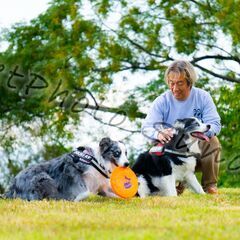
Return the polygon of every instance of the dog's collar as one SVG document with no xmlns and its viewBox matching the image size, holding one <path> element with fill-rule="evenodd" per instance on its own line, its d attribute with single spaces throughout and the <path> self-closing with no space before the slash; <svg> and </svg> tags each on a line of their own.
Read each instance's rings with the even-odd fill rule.
<svg viewBox="0 0 240 240">
<path fill-rule="evenodd" d="M 173 154 L 178 156 L 185 157 L 185 158 L 193 156 L 194 157 L 198 157 L 199 154 L 190 152 L 181 152 L 170 149 L 165 149 L 165 152 Z"/>
<path fill-rule="evenodd" d="M 82 163 L 93 166 L 96 170 L 100 172 L 104 177 L 109 178 L 110 171 L 109 173 L 104 166 L 100 163 L 97 160 L 93 155 L 93 153 L 91 149 L 86 147 L 79 147 L 79 148 L 75 150 L 69 154 L 69 158 L 70 156 L 75 164 L 76 162 L 80 161 Z"/>
<path fill-rule="evenodd" d="M 151 148 L 149 152 L 150 154 L 154 154 L 158 156 L 161 156 L 165 154 L 166 153 L 170 153 L 178 156 L 185 157 L 185 158 L 193 156 L 193 157 L 197 157 L 200 155 L 195 153 L 189 152 L 182 152 L 170 149 L 164 147 L 164 145 L 160 144 L 160 143 L 156 145 Z"/>
</svg>

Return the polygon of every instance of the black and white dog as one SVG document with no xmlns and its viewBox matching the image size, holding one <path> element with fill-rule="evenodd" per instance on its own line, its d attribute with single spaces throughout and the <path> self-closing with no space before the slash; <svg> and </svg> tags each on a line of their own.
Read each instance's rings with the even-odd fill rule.
<svg viewBox="0 0 240 240">
<path fill-rule="evenodd" d="M 12 184 L 4 196 L 10 198 L 19 198 L 27 200 L 58 199 L 63 199 L 73 201 L 79 201 L 88 197 L 90 193 L 103 195 L 111 197 L 117 197 L 112 191 L 110 186 L 109 175 L 116 166 L 128 167 L 129 163 L 126 153 L 126 149 L 123 143 L 111 140 L 110 138 L 103 138 L 98 145 L 91 147 L 80 147 L 71 153 L 63 155 L 55 159 L 31 166 L 20 172 L 14 179 Z"/>
<path fill-rule="evenodd" d="M 195 193 L 204 194 L 202 187 L 199 183 L 194 173 L 197 159 L 200 155 L 200 150 L 198 144 L 198 139 L 205 140 L 209 140 L 203 133 L 209 130 L 210 126 L 202 123 L 197 118 L 187 118 L 185 119 L 177 120 L 173 127 L 173 137 L 169 143 L 165 145 L 163 149 L 157 150 L 159 147 L 152 148 L 151 150 L 141 154 L 131 169 L 137 174 L 139 183 L 138 194 L 141 197 L 158 194 L 164 196 L 177 196 L 176 185 L 177 182 L 181 182 L 186 186 L 193 190 Z"/>
</svg>

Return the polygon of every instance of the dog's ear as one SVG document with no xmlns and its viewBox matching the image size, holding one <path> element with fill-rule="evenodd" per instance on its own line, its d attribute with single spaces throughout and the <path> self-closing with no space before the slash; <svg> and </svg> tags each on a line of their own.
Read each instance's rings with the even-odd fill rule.
<svg viewBox="0 0 240 240">
<path fill-rule="evenodd" d="M 113 142 L 110 138 L 106 137 L 107 138 L 103 138 L 100 142 L 99 145 L 101 154 L 102 154 L 108 150 L 111 146 Z"/>
<path fill-rule="evenodd" d="M 177 129 L 183 129 L 185 126 L 185 119 L 177 119 L 174 123 L 174 128 Z"/>
<path fill-rule="evenodd" d="M 178 129 L 174 128 L 172 128 L 172 133 L 173 135 L 177 135 L 179 131 Z"/>
</svg>

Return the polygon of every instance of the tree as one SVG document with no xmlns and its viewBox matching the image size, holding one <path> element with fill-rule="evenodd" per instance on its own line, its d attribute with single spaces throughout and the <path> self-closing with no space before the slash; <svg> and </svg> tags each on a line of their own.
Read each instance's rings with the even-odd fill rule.
<svg viewBox="0 0 240 240">
<path fill-rule="evenodd" d="M 231 142 L 239 150 L 239 142 L 228 139 L 229 129 L 233 128 L 233 118 L 239 108 L 239 104 L 236 97 L 239 92 L 240 75 L 238 69 L 240 62 L 240 23 L 238 19 L 240 12 L 239 0 L 224 1 L 220 0 L 180 1 L 163 1 L 94 0 L 90 1 L 62 0 L 53 0 L 46 12 L 33 19 L 30 24 L 20 23 L 4 32 L 4 40 L 8 41 L 9 45 L 8 49 L 0 54 L 0 85 L 1 91 L 0 102 L 1 122 L 5 129 L 2 133 L 1 144 L 8 153 L 12 152 L 14 140 L 9 131 L 12 126 L 22 128 L 33 136 L 43 138 L 47 136 L 52 139 L 52 143 L 59 146 L 59 153 L 66 150 L 63 143 L 72 138 L 72 134 L 64 128 L 69 123 L 76 125 L 80 124 L 81 116 L 85 109 L 92 109 L 92 115 L 96 117 L 96 111 L 110 112 L 126 116 L 132 121 L 143 118 L 146 114 L 141 112 L 138 99 L 142 98 L 145 102 L 153 99 L 166 89 L 163 79 L 163 74 L 166 67 L 171 61 L 177 58 L 186 58 L 199 70 L 200 80 L 198 84 L 212 93 L 220 111 L 223 122 L 223 131 L 221 137 L 227 156 L 231 150 Z M 123 72 L 138 73 L 156 72 L 156 77 L 143 88 L 138 87 L 133 91 L 129 91 L 129 99 L 118 106 L 106 106 L 107 94 L 111 89 L 116 77 Z M 234 128 L 233 139 L 238 138 L 240 131 L 239 126 L 235 123 Z M 28 126 L 37 122 L 39 127 L 33 130 Z M 124 85 L 131 84 L 131 79 L 126 79 Z"/>
</svg>

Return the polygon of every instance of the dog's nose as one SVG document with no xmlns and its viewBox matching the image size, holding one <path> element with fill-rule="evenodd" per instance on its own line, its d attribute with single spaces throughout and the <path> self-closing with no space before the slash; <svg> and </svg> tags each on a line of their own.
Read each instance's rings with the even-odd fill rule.
<svg viewBox="0 0 240 240">
<path fill-rule="evenodd" d="M 124 167 L 128 167 L 129 165 L 128 161 L 127 163 L 126 161 L 124 164 Z"/>
<path fill-rule="evenodd" d="M 211 127 L 211 125 L 207 125 L 207 126 L 208 131 Z"/>
</svg>

